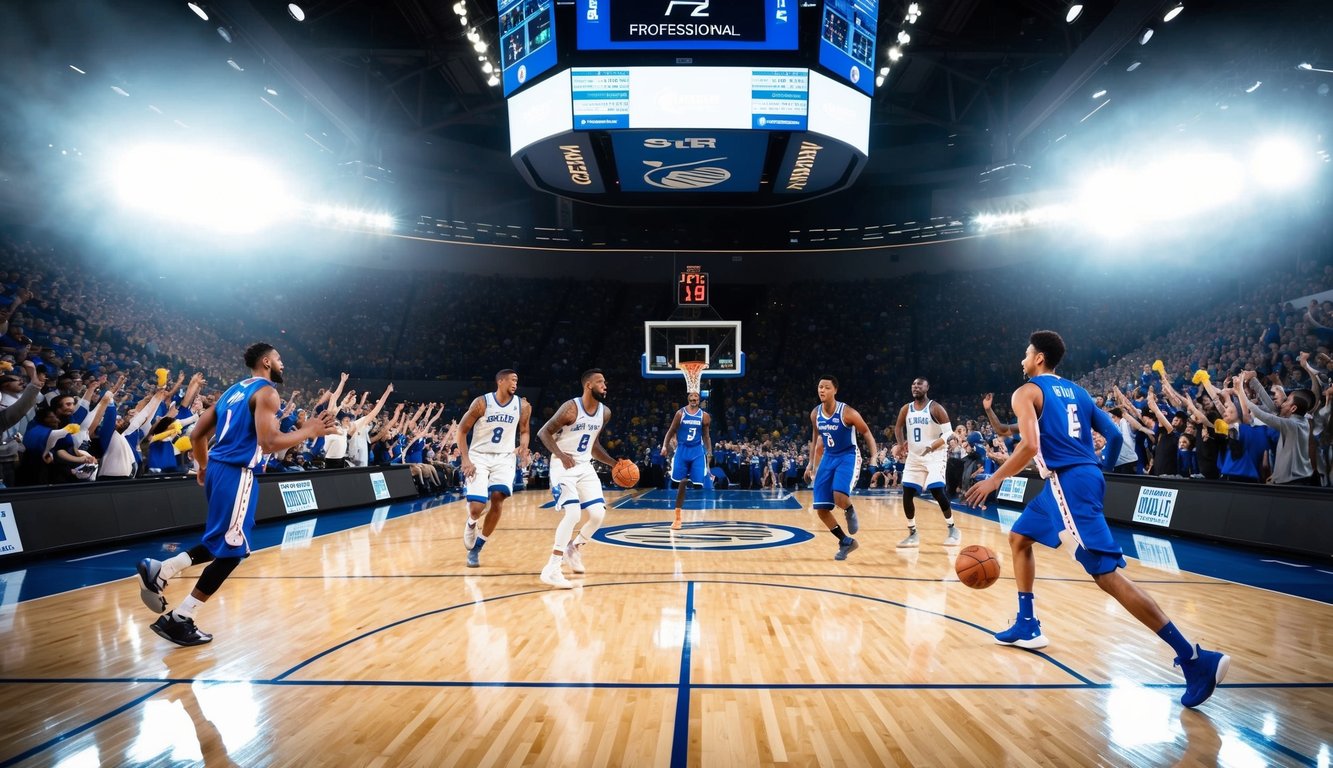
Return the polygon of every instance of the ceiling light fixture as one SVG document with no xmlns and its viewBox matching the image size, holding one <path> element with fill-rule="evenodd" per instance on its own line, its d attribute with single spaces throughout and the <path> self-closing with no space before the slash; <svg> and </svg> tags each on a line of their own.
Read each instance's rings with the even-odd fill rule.
<svg viewBox="0 0 1333 768">
<path fill-rule="evenodd" d="M 197 16 L 202 20 L 208 21 L 209 17 L 206 11 L 202 5 L 196 2 L 187 2 L 187 7 Z"/>
<path fill-rule="evenodd" d="M 1132 72 L 1139 68 L 1143 62 L 1136 60 L 1129 65 L 1126 69 L 1127 72 Z"/>
<path fill-rule="evenodd" d="M 896 46 L 890 48 L 888 52 L 888 57 L 891 62 L 898 62 L 903 56 L 902 50 Z"/>
<path fill-rule="evenodd" d="M 244 68 L 233 58 L 227 59 L 227 64 L 235 70 L 239 72 L 243 72 Z"/>
<path fill-rule="evenodd" d="M 70 63 L 69 68 L 79 74 L 86 74 L 86 72 L 78 67 Z"/>
<path fill-rule="evenodd" d="M 1065 18 L 1066 22 L 1071 24 L 1079 18 L 1084 8 L 1083 2 L 1074 2 L 1069 5 Z"/>
<path fill-rule="evenodd" d="M 1150 27 L 1145 27 L 1137 38 L 1140 45 L 1145 45 L 1150 41 L 1154 34 L 1154 30 Z"/>
<path fill-rule="evenodd" d="M 307 16 L 301 6 L 295 3 L 288 3 L 287 9 L 292 18 L 299 22 L 303 22 Z"/>
<path fill-rule="evenodd" d="M 1107 94 L 1107 89 L 1102 89 L 1095 92 L 1092 96 L 1093 99 L 1099 99 L 1103 97 Z"/>
<path fill-rule="evenodd" d="M 219 37 L 229 44 L 233 42 L 233 38 L 229 30 L 223 26 L 219 26 L 217 29 L 217 33 Z"/>
<path fill-rule="evenodd" d="M 1163 17 L 1163 23 L 1169 22 L 1176 18 L 1184 9 L 1183 2 L 1179 2 L 1167 11 Z"/>
<path fill-rule="evenodd" d="M 875 81 L 876 87 L 881 87 L 883 84 L 885 79 L 883 75 L 877 75 Z"/>
<path fill-rule="evenodd" d="M 1256 81 L 1254 84 L 1245 89 L 1245 93 L 1252 93 L 1259 89 L 1262 85 L 1262 81 Z"/>
</svg>

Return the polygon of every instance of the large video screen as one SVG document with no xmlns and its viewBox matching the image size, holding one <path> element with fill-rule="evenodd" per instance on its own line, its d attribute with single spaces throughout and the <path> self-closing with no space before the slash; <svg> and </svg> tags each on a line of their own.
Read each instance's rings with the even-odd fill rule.
<svg viewBox="0 0 1333 768">
<path fill-rule="evenodd" d="M 645 128 L 698 128 L 784 130 L 806 130 L 810 70 L 736 67 L 624 67 L 620 68 L 576 68 L 570 71 L 574 130 L 599 130 Z"/>
<path fill-rule="evenodd" d="M 500 0 L 498 7 L 500 31 L 500 53 L 504 96 L 508 96 L 532 78 L 553 66 L 557 60 L 557 48 L 555 39 L 554 0 Z"/>
<path fill-rule="evenodd" d="M 577 0 L 577 47 L 582 50 L 796 50 L 798 46 L 797 0 Z"/>
<path fill-rule="evenodd" d="M 867 94 L 873 93 L 875 44 L 878 15 L 878 0 L 825 0 L 821 24 L 821 35 L 818 62 Z"/>
</svg>

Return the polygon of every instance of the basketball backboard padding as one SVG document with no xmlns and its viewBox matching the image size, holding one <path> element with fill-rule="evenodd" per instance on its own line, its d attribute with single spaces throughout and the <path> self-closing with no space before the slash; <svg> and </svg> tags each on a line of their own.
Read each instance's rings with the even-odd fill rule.
<svg viewBox="0 0 1333 768">
<path fill-rule="evenodd" d="M 676 364 L 686 361 L 700 361 L 708 365 L 701 375 L 705 378 L 731 378 L 743 376 L 745 372 L 745 357 L 741 345 L 741 321 L 686 321 L 649 321 L 645 323 L 645 350 L 641 358 L 641 373 L 644 378 L 683 379 L 684 375 Z"/>
</svg>

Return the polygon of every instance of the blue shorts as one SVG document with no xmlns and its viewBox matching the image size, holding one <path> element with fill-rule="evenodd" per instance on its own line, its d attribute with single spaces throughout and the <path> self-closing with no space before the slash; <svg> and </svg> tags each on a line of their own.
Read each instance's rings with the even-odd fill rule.
<svg viewBox="0 0 1333 768">
<path fill-rule="evenodd" d="M 677 483 L 687 479 L 692 483 L 703 484 L 708 471 L 706 464 L 706 456 L 701 448 L 678 448 L 673 455 L 671 474 L 672 481 Z"/>
<path fill-rule="evenodd" d="M 259 494 L 252 469 L 213 460 L 207 464 L 205 475 L 205 491 L 208 503 L 207 524 L 202 542 L 214 557 L 246 557 L 250 552 L 249 538 L 255 522 L 255 511 Z"/>
<path fill-rule="evenodd" d="M 859 476 L 861 457 L 859 451 L 850 451 L 845 453 L 833 454 L 825 453 L 817 469 L 813 487 L 813 508 L 817 510 L 831 510 L 834 506 L 834 493 L 841 493 L 850 497 Z"/>
<path fill-rule="evenodd" d="M 1099 468 L 1091 465 L 1081 465 L 1052 472 L 1042 492 L 1028 504 L 1012 527 L 1013 531 L 1053 548 L 1061 547 L 1060 533 L 1067 530 L 1077 543 L 1075 557 L 1090 575 L 1100 575 L 1126 566 L 1121 548 L 1115 543 L 1103 513 L 1105 480 Z"/>
</svg>

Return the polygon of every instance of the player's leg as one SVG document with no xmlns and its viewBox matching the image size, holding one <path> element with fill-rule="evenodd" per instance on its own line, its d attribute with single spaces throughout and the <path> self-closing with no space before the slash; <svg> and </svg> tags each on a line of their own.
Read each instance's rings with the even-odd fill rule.
<svg viewBox="0 0 1333 768">
<path fill-rule="evenodd" d="M 687 474 L 683 459 L 681 446 L 677 447 L 672 457 L 671 472 L 671 480 L 678 484 L 675 503 L 674 518 L 671 529 L 680 529 L 682 522 L 682 516 L 683 504 L 686 493 Z"/>
<path fill-rule="evenodd" d="M 489 496 L 488 488 L 491 482 L 490 465 L 481 455 L 474 455 L 473 458 L 474 474 L 466 480 L 465 497 L 468 503 L 468 518 L 464 525 L 463 542 L 466 550 L 471 551 L 475 546 L 480 530 L 485 526 L 481 521 Z"/>
<path fill-rule="evenodd" d="M 850 453 L 850 458 L 844 458 L 836 468 L 833 483 L 833 496 L 835 506 L 843 510 L 848 535 L 855 535 L 859 530 L 859 519 L 852 503 L 851 496 L 859 477 L 861 466 L 861 458 L 859 452 Z"/>
<path fill-rule="evenodd" d="M 896 545 L 900 548 L 919 547 L 919 539 L 915 521 L 915 510 L 914 501 L 916 496 L 921 493 L 928 482 L 929 473 L 926 466 L 919 461 L 914 461 L 910 456 L 904 470 L 902 483 L 903 493 L 902 501 L 908 529 L 908 535 Z"/>
<path fill-rule="evenodd" d="M 945 461 L 933 463 L 930 469 L 926 488 L 940 507 L 949 531 L 943 544 L 947 546 L 958 545 L 961 541 L 960 531 L 955 526 L 952 507 L 946 494 L 944 476 L 946 465 Z"/>
<path fill-rule="evenodd" d="M 1032 548 L 1035 541 L 1057 549 L 1060 545 L 1060 530 L 1059 515 L 1048 487 L 1026 507 L 1012 527 L 1009 537 L 1011 560 L 1017 590 L 1018 610 L 1013 626 L 994 635 L 998 644 L 1034 649 L 1046 647 L 1050 641 L 1042 634 L 1040 622 L 1035 615 L 1035 554 Z"/>
<path fill-rule="evenodd" d="M 550 471 L 550 483 L 556 507 L 563 514 L 555 532 L 553 546 L 548 561 L 543 568 L 539 578 L 542 582 L 558 588 L 568 589 L 575 586 L 565 578 L 561 570 L 569 538 L 582 515 L 574 476 L 556 459 L 552 464 Z"/>
<path fill-rule="evenodd" d="M 579 478 L 577 484 L 578 493 L 582 501 L 580 505 L 584 522 L 577 535 L 568 544 L 565 551 L 565 560 L 576 574 L 586 573 L 582 557 L 583 548 L 591 540 L 593 535 L 603 522 L 605 515 L 605 506 L 601 483 L 591 465 L 586 465 L 586 470 Z"/>
<path fill-rule="evenodd" d="M 847 556 L 859 546 L 855 539 L 845 533 L 832 513 L 835 504 L 834 485 L 838 467 L 840 463 L 840 457 L 825 454 L 816 471 L 812 488 L 813 501 L 812 505 L 820 519 L 839 543 L 839 548 L 834 558 L 838 560 L 845 560 Z"/>
<path fill-rule="evenodd" d="M 512 483 L 516 468 L 516 457 L 511 454 L 507 456 L 487 456 L 478 463 L 477 476 L 485 472 L 488 478 L 485 490 L 488 495 L 489 509 L 481 521 L 470 520 L 480 531 L 476 535 L 474 545 L 468 550 L 467 567 L 479 567 L 479 555 L 489 538 L 494 532 L 501 517 L 504 500 L 512 495 Z"/>
<path fill-rule="evenodd" d="M 140 596 L 145 605 L 156 614 L 165 613 L 168 604 L 164 592 L 169 581 L 186 568 L 197 564 L 211 562 L 214 558 L 206 546 L 201 543 L 162 562 L 152 558 L 144 558 L 137 564 L 137 571 L 140 578 Z"/>
</svg>

